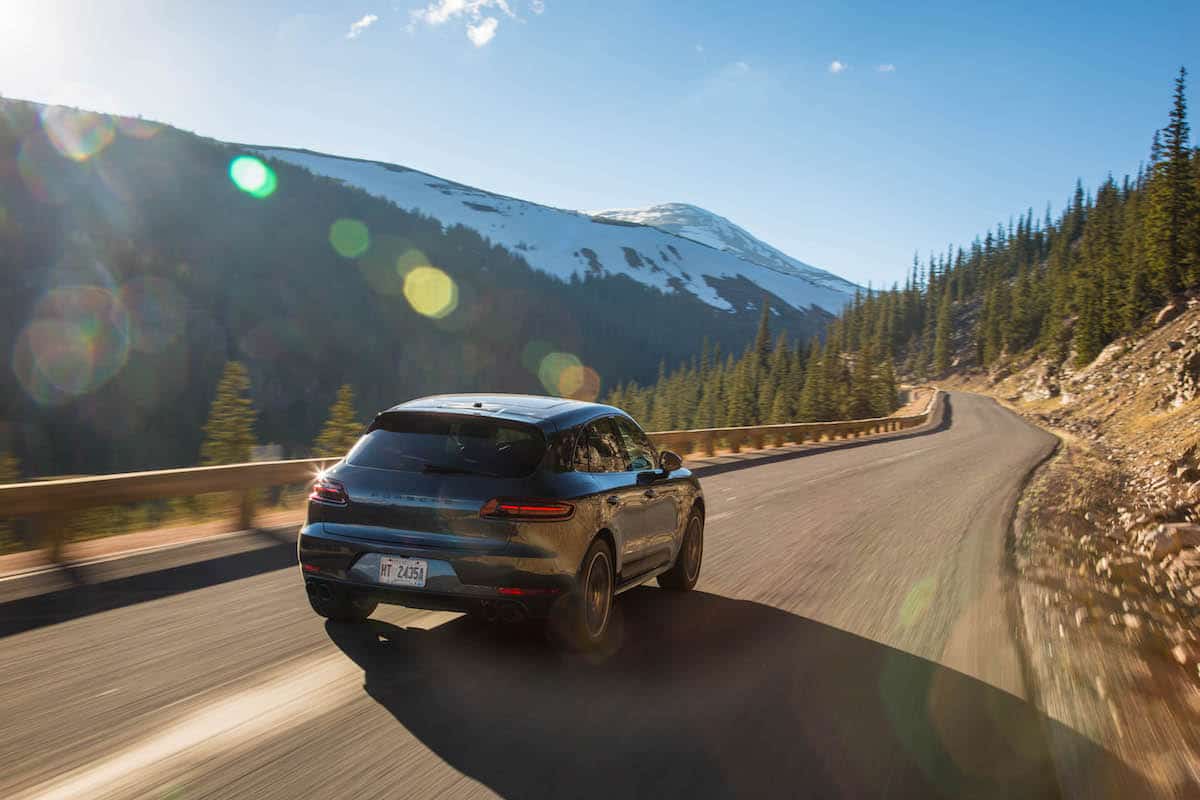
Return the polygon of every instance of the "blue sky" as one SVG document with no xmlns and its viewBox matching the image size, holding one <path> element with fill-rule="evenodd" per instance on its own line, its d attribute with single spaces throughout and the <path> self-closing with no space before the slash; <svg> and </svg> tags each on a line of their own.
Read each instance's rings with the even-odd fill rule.
<svg viewBox="0 0 1200 800">
<path fill-rule="evenodd" d="M 791 255 L 863 283 L 901 280 L 914 251 L 943 250 L 1028 207 L 1061 206 L 1078 176 L 1092 186 L 1107 174 L 1133 172 L 1148 151 L 1152 131 L 1165 123 L 1174 72 L 1185 63 L 1200 77 L 1200 3 L 996 3 L 813 3 L 758 1 L 645 3 L 634 0 L 430 0 L 336 3 L 0 2 L 0 90 L 4 95 L 146 116 L 221 139 L 298 147 L 399 163 L 491 190 L 570 209 L 630 207 L 670 201 L 690 202 L 723 214 Z"/>
</svg>

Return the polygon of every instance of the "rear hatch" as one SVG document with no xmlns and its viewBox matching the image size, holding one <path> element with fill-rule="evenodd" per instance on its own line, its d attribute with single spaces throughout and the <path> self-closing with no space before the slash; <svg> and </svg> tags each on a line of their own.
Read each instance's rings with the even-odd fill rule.
<svg viewBox="0 0 1200 800">
<path fill-rule="evenodd" d="M 309 519 L 325 521 L 328 531 L 363 539 L 439 547 L 505 542 L 512 534 L 512 523 L 480 518 L 480 507 L 494 497 L 539 495 L 537 473 L 546 451 L 546 438 L 537 426 L 484 415 L 398 411 L 380 415 L 343 461 L 326 475 L 342 484 L 349 499 L 343 507 L 311 503 Z"/>
</svg>

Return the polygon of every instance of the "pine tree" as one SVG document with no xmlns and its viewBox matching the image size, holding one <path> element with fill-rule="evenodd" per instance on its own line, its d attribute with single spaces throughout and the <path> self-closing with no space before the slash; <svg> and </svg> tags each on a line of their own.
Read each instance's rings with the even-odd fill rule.
<svg viewBox="0 0 1200 800">
<path fill-rule="evenodd" d="M 354 403 L 354 395 L 352 387 L 347 383 L 339 388 L 334 402 L 329 409 L 329 416 L 313 447 L 313 455 L 317 458 L 339 458 L 345 455 L 356 442 L 362 431 L 362 424 L 358 421 Z"/>
<path fill-rule="evenodd" d="M 657 379 L 650 393 L 647 420 L 651 431 L 664 431 L 672 429 L 671 410 L 671 404 L 668 396 L 667 371 L 665 360 L 660 360 Z"/>
<path fill-rule="evenodd" d="M 20 469 L 18 460 L 9 450 L 2 450 L 0 453 L 0 484 L 14 483 L 20 480 Z"/>
<path fill-rule="evenodd" d="M 805 378 L 801 392 L 798 420 L 802 422 L 820 421 L 826 418 L 828 394 L 824 379 L 825 373 L 823 362 L 824 348 L 820 340 L 814 338 L 811 343 L 805 370 Z"/>
<path fill-rule="evenodd" d="M 13 454 L 7 450 L 1 450 L 0 455 L 0 484 L 16 483 L 20 480 L 19 462 Z M 0 521 L 0 554 L 10 549 L 16 549 L 19 544 L 9 523 L 5 521 Z"/>
<path fill-rule="evenodd" d="M 787 378 L 787 373 L 791 363 L 791 353 L 787 341 L 786 331 L 780 333 L 770 354 L 766 369 L 760 371 L 757 410 L 758 419 L 764 423 L 772 421 L 778 395 L 787 391 L 783 385 Z M 789 403 L 785 393 L 782 402 L 786 413 Z"/>
<path fill-rule="evenodd" d="M 873 374 L 874 368 L 872 355 L 869 349 L 863 349 L 856 354 L 849 389 L 849 395 L 846 412 L 849 419 L 866 419 L 874 416 L 873 387 Z"/>
<path fill-rule="evenodd" d="M 932 364 L 932 370 L 935 377 L 941 377 L 949 370 L 950 362 L 950 345 L 952 318 L 952 287 L 948 282 L 943 291 L 937 314 Z M 890 356 L 884 360 L 890 363 Z"/>
<path fill-rule="evenodd" d="M 771 336 L 769 324 L 770 309 L 768 301 L 764 298 L 758 329 L 753 348 L 756 355 L 759 368 L 766 369 L 771 350 Z"/>
<path fill-rule="evenodd" d="M 253 430 L 256 415 L 249 395 L 250 383 L 248 373 L 244 365 L 236 360 L 226 364 L 212 403 L 208 420 L 204 427 L 205 439 L 201 448 L 201 462 L 206 465 L 244 463 L 250 461 L 251 449 L 256 442 Z"/>
<path fill-rule="evenodd" d="M 755 349 L 748 348 L 736 364 L 728 390 L 728 406 L 729 416 L 726 426 L 743 426 L 757 424 L 757 404 L 756 379 L 758 354 Z"/>
<path fill-rule="evenodd" d="M 1152 272 L 1154 287 L 1162 298 L 1180 290 L 1185 283 L 1196 279 L 1200 267 L 1195 262 L 1200 255 L 1194 248 L 1197 226 L 1198 200 L 1191 165 L 1190 135 L 1187 114 L 1185 90 L 1186 71 L 1182 66 L 1175 82 L 1174 100 L 1167 126 L 1162 130 L 1160 154 L 1151 168 L 1149 187 L 1149 206 L 1146 218 L 1149 243 L 1148 260 Z"/>
<path fill-rule="evenodd" d="M 891 358 L 883 358 L 873 385 L 872 398 L 874 417 L 885 417 L 892 413 L 897 407 L 897 390 L 894 370 Z"/>
</svg>

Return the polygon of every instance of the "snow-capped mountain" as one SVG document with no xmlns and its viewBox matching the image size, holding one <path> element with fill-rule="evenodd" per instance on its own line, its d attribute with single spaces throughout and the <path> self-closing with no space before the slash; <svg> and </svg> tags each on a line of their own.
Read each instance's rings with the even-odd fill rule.
<svg viewBox="0 0 1200 800">
<path fill-rule="evenodd" d="M 689 292 L 713 307 L 728 310 L 746 304 L 745 293 L 732 301 L 721 293 L 730 280 L 744 279 L 802 312 L 813 306 L 835 314 L 852 298 L 856 287 L 846 280 L 796 260 L 761 241 L 728 220 L 693 206 L 672 203 L 642 210 L 590 213 L 554 208 L 481 190 L 397 165 L 334 156 L 287 148 L 253 147 L 260 155 L 292 164 L 437 219 L 446 227 L 462 224 L 525 259 L 532 268 L 567 280 L 573 275 L 622 275 L 663 290 Z"/>
<path fill-rule="evenodd" d="M 852 295 L 857 287 L 845 279 L 793 258 L 756 237 L 726 218 L 705 209 L 685 203 L 666 203 L 639 209 L 616 209 L 590 212 L 593 217 L 619 220 L 654 227 L 735 255 L 743 259 L 782 273 L 804 279 Z"/>
</svg>

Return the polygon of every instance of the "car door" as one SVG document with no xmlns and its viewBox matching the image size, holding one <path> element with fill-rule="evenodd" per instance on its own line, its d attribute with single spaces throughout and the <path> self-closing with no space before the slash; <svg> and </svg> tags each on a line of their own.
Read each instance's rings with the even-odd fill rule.
<svg viewBox="0 0 1200 800">
<path fill-rule="evenodd" d="M 640 492 L 642 504 L 639 521 L 643 530 L 639 538 L 638 552 L 640 557 L 652 559 L 661 555 L 661 560 L 669 560 L 679 525 L 681 500 L 677 483 L 662 477 L 658 470 L 657 453 L 648 437 L 636 423 L 628 417 L 618 416 L 613 418 L 626 456 L 626 469 L 631 475 Z"/>
<path fill-rule="evenodd" d="M 574 462 L 575 470 L 591 473 L 596 488 L 595 495 L 600 505 L 601 523 L 611 531 L 618 551 L 616 555 L 618 572 L 630 559 L 636 560 L 645 524 L 641 517 L 644 506 L 643 492 L 636 479 L 626 468 L 627 461 L 618 432 L 610 417 L 603 417 L 592 421 L 585 426 L 579 438 Z"/>
</svg>

